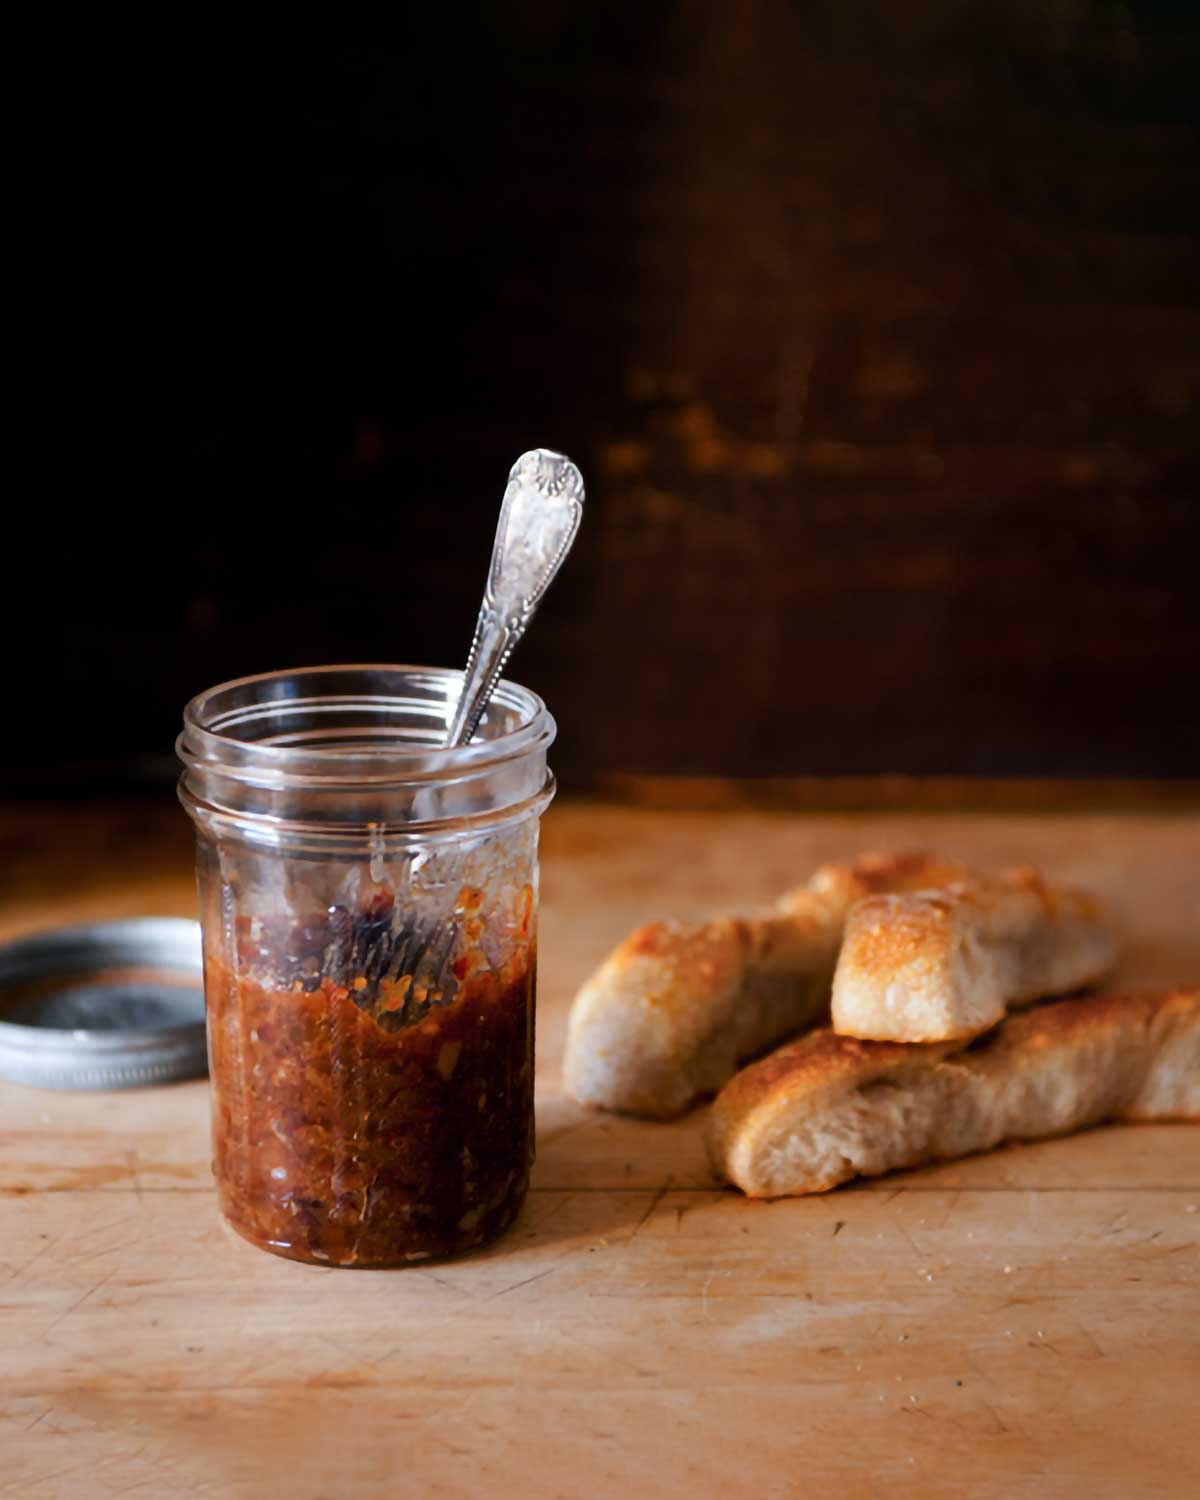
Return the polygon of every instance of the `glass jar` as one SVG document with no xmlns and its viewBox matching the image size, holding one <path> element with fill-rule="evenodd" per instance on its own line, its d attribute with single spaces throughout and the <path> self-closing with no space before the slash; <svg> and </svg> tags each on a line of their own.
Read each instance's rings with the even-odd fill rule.
<svg viewBox="0 0 1200 1500">
<path fill-rule="evenodd" d="M 351 666 L 281 672 L 225 683 L 189 703 L 177 747 L 185 766 L 179 796 L 196 824 L 213 1110 L 214 1168 L 222 1211 L 235 1230 L 262 1249 L 317 1264 L 379 1268 L 459 1253 L 488 1241 L 512 1222 L 525 1196 L 533 1153 L 533 1064 L 539 820 L 555 789 L 545 758 L 556 727 L 539 697 L 514 683 L 501 683 L 471 746 L 442 749 L 463 674 L 409 667 Z"/>
</svg>

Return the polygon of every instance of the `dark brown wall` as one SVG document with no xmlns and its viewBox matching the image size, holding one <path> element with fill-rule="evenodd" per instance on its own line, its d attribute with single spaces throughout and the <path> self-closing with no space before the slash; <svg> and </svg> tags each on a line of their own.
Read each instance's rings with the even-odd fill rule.
<svg viewBox="0 0 1200 1500">
<path fill-rule="evenodd" d="M 1200 23 L 1188 5 L 913 0 L 852 6 L 760 0 L 599 7 L 561 3 L 461 7 L 441 21 L 415 9 L 396 35 L 369 47 L 258 45 L 213 35 L 139 65 L 111 56 L 90 125 L 112 139 L 77 162 L 79 188 L 107 229 L 87 262 L 65 341 L 92 345 L 95 316 L 118 351 L 82 400 L 68 392 L 55 411 L 58 447 L 117 483 L 123 521 L 46 517 L 58 604 L 37 608 L 42 582 L 14 569 L 18 616 L 41 621 L 23 656 L 31 694 L 50 676 L 69 690 L 45 702 L 40 747 L 14 736 L 4 758 L 43 784 L 166 755 L 183 698 L 214 679 L 313 659 L 462 659 L 507 465 L 527 445 L 562 446 L 585 468 L 590 501 L 577 551 L 514 665 L 561 719 L 560 767 L 574 783 L 611 770 L 732 774 L 939 772 L 1195 775 L 1200 758 L 1197 481 L 1200 477 Z M 64 731 L 86 711 L 99 731 L 68 743 Z"/>
</svg>

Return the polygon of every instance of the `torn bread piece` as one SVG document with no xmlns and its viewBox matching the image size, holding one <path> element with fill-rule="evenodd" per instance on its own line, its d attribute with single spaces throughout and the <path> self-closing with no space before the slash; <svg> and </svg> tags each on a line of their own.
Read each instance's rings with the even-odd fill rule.
<svg viewBox="0 0 1200 1500">
<path fill-rule="evenodd" d="M 862 1039 L 905 1042 L 930 1042 L 971 1037 L 998 1023 L 1008 1010 L 1094 984 L 1110 970 L 1117 952 L 1114 938 L 1098 904 L 1088 894 L 1047 883 L 1033 870 L 1021 868 L 992 879 L 960 881 L 941 890 L 870 896 L 849 913 L 833 985 L 832 1020 L 836 1032 Z"/>
<path fill-rule="evenodd" d="M 822 1192 L 850 1179 L 988 1150 L 1002 1142 L 1060 1135 L 1110 1120 L 1200 1119 L 1200 988 L 1153 994 L 1086 996 L 1050 1003 L 1008 1019 L 976 1043 L 902 1044 L 858 1041 L 824 1028 L 787 1045 L 737 1074 L 714 1102 L 706 1134 L 713 1170 L 752 1197 L 771 1197 Z"/>
<path fill-rule="evenodd" d="M 571 1008 L 564 1068 L 566 1087 L 577 1100 L 612 1110 L 659 1118 L 680 1115 L 699 1097 L 719 1090 L 741 1063 L 796 1032 L 827 1019 L 831 981 L 847 912 L 854 903 L 876 891 L 916 889 L 962 878 L 968 873 L 961 865 L 923 854 L 865 855 L 850 866 L 825 866 L 805 885 L 788 893 L 765 915 L 701 923 L 654 922 L 635 931 L 582 987 Z"/>
</svg>

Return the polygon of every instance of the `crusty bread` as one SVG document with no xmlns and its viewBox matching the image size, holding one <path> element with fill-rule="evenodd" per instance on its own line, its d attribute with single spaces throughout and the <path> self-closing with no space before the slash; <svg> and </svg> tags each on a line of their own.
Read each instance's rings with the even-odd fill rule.
<svg viewBox="0 0 1200 1500">
<path fill-rule="evenodd" d="M 849 915 L 833 984 L 832 1017 L 835 1031 L 862 1039 L 905 1042 L 929 1042 L 970 1037 L 995 1025 L 1009 1009 L 1091 985 L 1111 969 L 1116 943 L 1097 904 L 1088 894 L 1047 884 L 1035 871 L 1021 868 L 993 879 L 961 881 L 942 890 L 874 895 L 857 904 Z"/>
<path fill-rule="evenodd" d="M 636 930 L 580 989 L 571 1011 L 564 1068 L 567 1088 L 577 1099 L 609 1109 L 660 1118 L 683 1113 L 696 1098 L 719 1090 L 740 1063 L 792 1034 L 827 1018 L 832 975 L 847 911 L 857 901 L 877 891 L 914 889 L 964 878 L 963 866 L 926 855 L 866 855 L 850 866 L 825 866 L 805 885 L 788 893 L 765 915 L 704 923 L 656 922 Z"/>
<path fill-rule="evenodd" d="M 1112 1119 L 1200 1119 L 1200 989 L 1155 994 L 1087 996 L 1050 1003 L 1008 1019 L 971 1046 L 963 1043 L 904 1044 L 858 1041 L 824 1028 L 781 1048 L 737 1074 L 714 1102 L 706 1142 L 714 1171 L 753 1197 L 771 1197 L 824 1191 L 859 1175 L 873 1175 L 988 1149 L 1003 1141 L 1059 1135 Z"/>
</svg>

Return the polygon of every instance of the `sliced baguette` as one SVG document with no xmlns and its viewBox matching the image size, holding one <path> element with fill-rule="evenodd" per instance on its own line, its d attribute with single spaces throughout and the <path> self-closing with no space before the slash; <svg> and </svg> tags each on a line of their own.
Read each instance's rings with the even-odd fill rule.
<svg viewBox="0 0 1200 1500">
<path fill-rule="evenodd" d="M 701 923 L 656 922 L 636 930 L 580 989 L 571 1009 L 564 1068 L 567 1089 L 580 1101 L 612 1110 L 659 1118 L 678 1116 L 699 1097 L 717 1091 L 732 1075 L 739 1064 L 796 1032 L 827 1019 L 832 975 L 847 912 L 855 902 L 876 891 L 915 889 L 965 877 L 965 867 L 929 855 L 866 855 L 850 866 L 824 866 L 807 884 L 788 893 L 765 915 Z"/>
<path fill-rule="evenodd" d="M 959 882 L 941 890 L 871 896 L 857 904 L 849 914 L 833 984 L 832 1019 L 836 1032 L 862 1039 L 905 1042 L 929 1042 L 967 1038 L 994 1026 L 1009 1010 L 1095 983 L 1112 967 L 1116 944 L 1098 904 L 1088 894 L 1055 886 L 1026 868 L 991 879 Z"/>
<path fill-rule="evenodd" d="M 952 1042 L 917 1045 L 859 1041 L 822 1029 L 783 1047 L 737 1074 L 716 1099 L 708 1123 L 707 1144 L 714 1171 L 753 1197 L 771 1197 L 822 1192 L 850 1179 L 987 1150 L 1004 1141 L 1060 1135 L 1109 1120 L 1200 1119 L 1200 989 L 1153 994 L 1087 996 L 1047 1004 L 1008 1019 L 972 1046 Z"/>
</svg>

